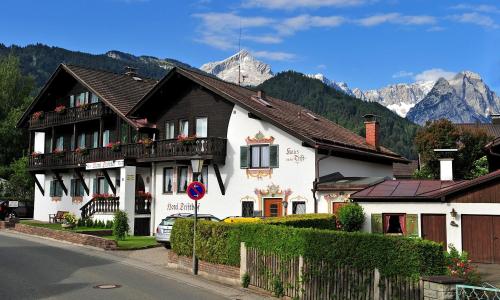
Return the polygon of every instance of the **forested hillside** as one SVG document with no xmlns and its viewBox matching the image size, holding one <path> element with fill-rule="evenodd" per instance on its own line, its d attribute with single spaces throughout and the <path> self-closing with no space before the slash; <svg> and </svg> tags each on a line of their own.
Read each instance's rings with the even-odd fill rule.
<svg viewBox="0 0 500 300">
<path fill-rule="evenodd" d="M 300 73 L 292 71 L 288 71 L 280 73 L 265 82 L 258 87 L 271 96 L 290 101 L 303 106 L 363 136 L 365 135 L 363 115 L 370 113 L 380 116 L 381 136 L 381 143 L 392 150 L 408 158 L 416 158 L 416 153 L 414 145 L 414 140 L 418 126 L 405 119 L 400 117 L 393 112 L 378 103 L 372 102 L 366 102 L 349 96 L 333 88 L 326 85 L 319 80 L 307 77 Z"/>
</svg>

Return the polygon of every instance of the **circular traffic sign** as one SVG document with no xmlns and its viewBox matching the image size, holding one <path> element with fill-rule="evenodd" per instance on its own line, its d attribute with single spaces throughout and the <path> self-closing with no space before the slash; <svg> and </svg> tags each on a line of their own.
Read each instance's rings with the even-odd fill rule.
<svg viewBox="0 0 500 300">
<path fill-rule="evenodd" d="M 187 195 L 193 200 L 197 201 L 201 199 L 205 195 L 206 191 L 206 189 L 203 183 L 195 181 L 189 184 L 187 188 Z"/>
</svg>

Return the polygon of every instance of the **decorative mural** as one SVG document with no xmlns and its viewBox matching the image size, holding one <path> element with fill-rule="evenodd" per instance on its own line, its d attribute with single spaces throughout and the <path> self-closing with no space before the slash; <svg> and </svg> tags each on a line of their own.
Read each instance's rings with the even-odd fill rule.
<svg viewBox="0 0 500 300">
<path fill-rule="evenodd" d="M 288 201 L 289 196 L 293 193 L 291 189 L 290 188 L 286 189 L 285 190 L 281 189 L 279 185 L 271 184 L 265 188 L 261 189 L 257 188 L 253 191 L 258 198 L 258 202 L 257 200 L 259 210 L 263 210 L 262 209 L 263 198 L 272 198 L 274 197 L 279 198 L 283 198 L 285 202 L 289 202 Z"/>
<path fill-rule="evenodd" d="M 275 139 L 273 136 L 266 137 L 261 131 L 259 131 L 252 137 L 248 136 L 245 140 L 247 145 L 248 146 L 256 144 L 273 144 Z M 272 176 L 272 168 L 262 169 L 252 169 L 248 168 L 250 169 L 246 169 L 246 172 L 247 178 L 254 177 L 252 178 L 262 179 L 267 177 L 271 178 Z"/>
<path fill-rule="evenodd" d="M 297 149 L 294 149 L 289 147 L 289 148 L 286 149 L 285 158 L 286 156 L 285 161 L 294 163 L 297 165 L 305 161 L 305 155 L 301 153 L 301 151 Z"/>
</svg>

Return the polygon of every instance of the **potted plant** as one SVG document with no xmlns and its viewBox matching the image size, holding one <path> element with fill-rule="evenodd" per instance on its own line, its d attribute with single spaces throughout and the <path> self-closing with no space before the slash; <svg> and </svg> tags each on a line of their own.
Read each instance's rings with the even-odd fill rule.
<svg viewBox="0 0 500 300">
<path fill-rule="evenodd" d="M 64 214 L 64 220 L 62 224 L 61 223 L 62 228 L 69 229 L 70 229 L 74 228 L 77 222 L 77 219 L 75 215 L 76 214 L 70 213 L 69 212 Z"/>
<path fill-rule="evenodd" d="M 148 138 L 143 138 L 145 139 L 141 139 L 137 142 L 140 144 L 144 145 L 145 148 L 151 148 L 154 142 L 152 139 Z"/>
<path fill-rule="evenodd" d="M 78 107 L 82 110 L 89 110 L 91 105 L 92 104 L 86 103 L 82 103 L 84 104 L 79 104 L 81 105 L 77 106 Z"/>
<path fill-rule="evenodd" d="M 114 143 L 111 142 L 106 145 L 106 149 L 107 148 L 113 151 L 118 152 L 121 150 L 121 144 L 119 141 Z"/>
<path fill-rule="evenodd" d="M 60 149 L 61 148 L 57 148 L 52 151 L 52 152 L 55 157 L 63 157 L 64 155 L 64 150 Z"/>
<path fill-rule="evenodd" d="M 179 135 L 177 138 L 177 140 L 183 144 L 192 144 L 196 139 L 197 138 L 196 135 L 190 136 L 183 135 Z"/>
<path fill-rule="evenodd" d="M 44 112 L 42 111 L 38 111 L 32 114 L 32 120 L 40 120 L 44 118 Z"/>
<path fill-rule="evenodd" d="M 89 150 L 87 148 L 83 147 L 81 148 L 77 148 L 75 149 L 75 153 L 76 153 L 83 156 L 83 155 L 87 155 L 89 154 Z"/>
<path fill-rule="evenodd" d="M 31 155 L 33 158 L 37 158 L 41 156 L 43 154 L 40 152 L 34 151 L 34 153 L 33 151 Z"/>
<path fill-rule="evenodd" d="M 61 104 L 62 105 L 57 105 L 55 109 L 54 110 L 55 112 L 59 114 L 63 114 L 66 113 L 66 106 L 65 106 Z"/>
</svg>

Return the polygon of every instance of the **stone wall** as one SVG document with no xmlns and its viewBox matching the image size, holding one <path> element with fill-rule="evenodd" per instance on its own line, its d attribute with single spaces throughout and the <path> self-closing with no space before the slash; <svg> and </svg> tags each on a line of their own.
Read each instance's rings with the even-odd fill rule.
<svg viewBox="0 0 500 300">
<path fill-rule="evenodd" d="M 31 226 L 23 224 L 17 223 L 13 229 L 13 230 L 27 234 L 46 237 L 78 244 L 92 246 L 100 248 L 107 250 L 112 250 L 117 249 L 117 245 L 116 241 L 110 240 L 95 236 L 67 231 L 58 230 L 54 230 L 46 228 Z"/>
<path fill-rule="evenodd" d="M 456 285 L 465 283 L 462 279 L 449 277 L 450 276 L 429 276 L 422 278 L 423 284 L 424 296 L 424 300 L 451 300 L 455 299 L 456 295 Z"/>
<path fill-rule="evenodd" d="M 240 268 L 232 266 L 211 263 L 200 260 L 198 262 L 198 274 L 204 277 L 220 282 L 237 285 L 240 285 Z M 169 251 L 168 260 L 168 266 L 174 268 L 180 269 L 191 272 L 192 270 L 192 258 L 185 256 L 180 256 L 176 254 L 172 251 Z"/>
</svg>

